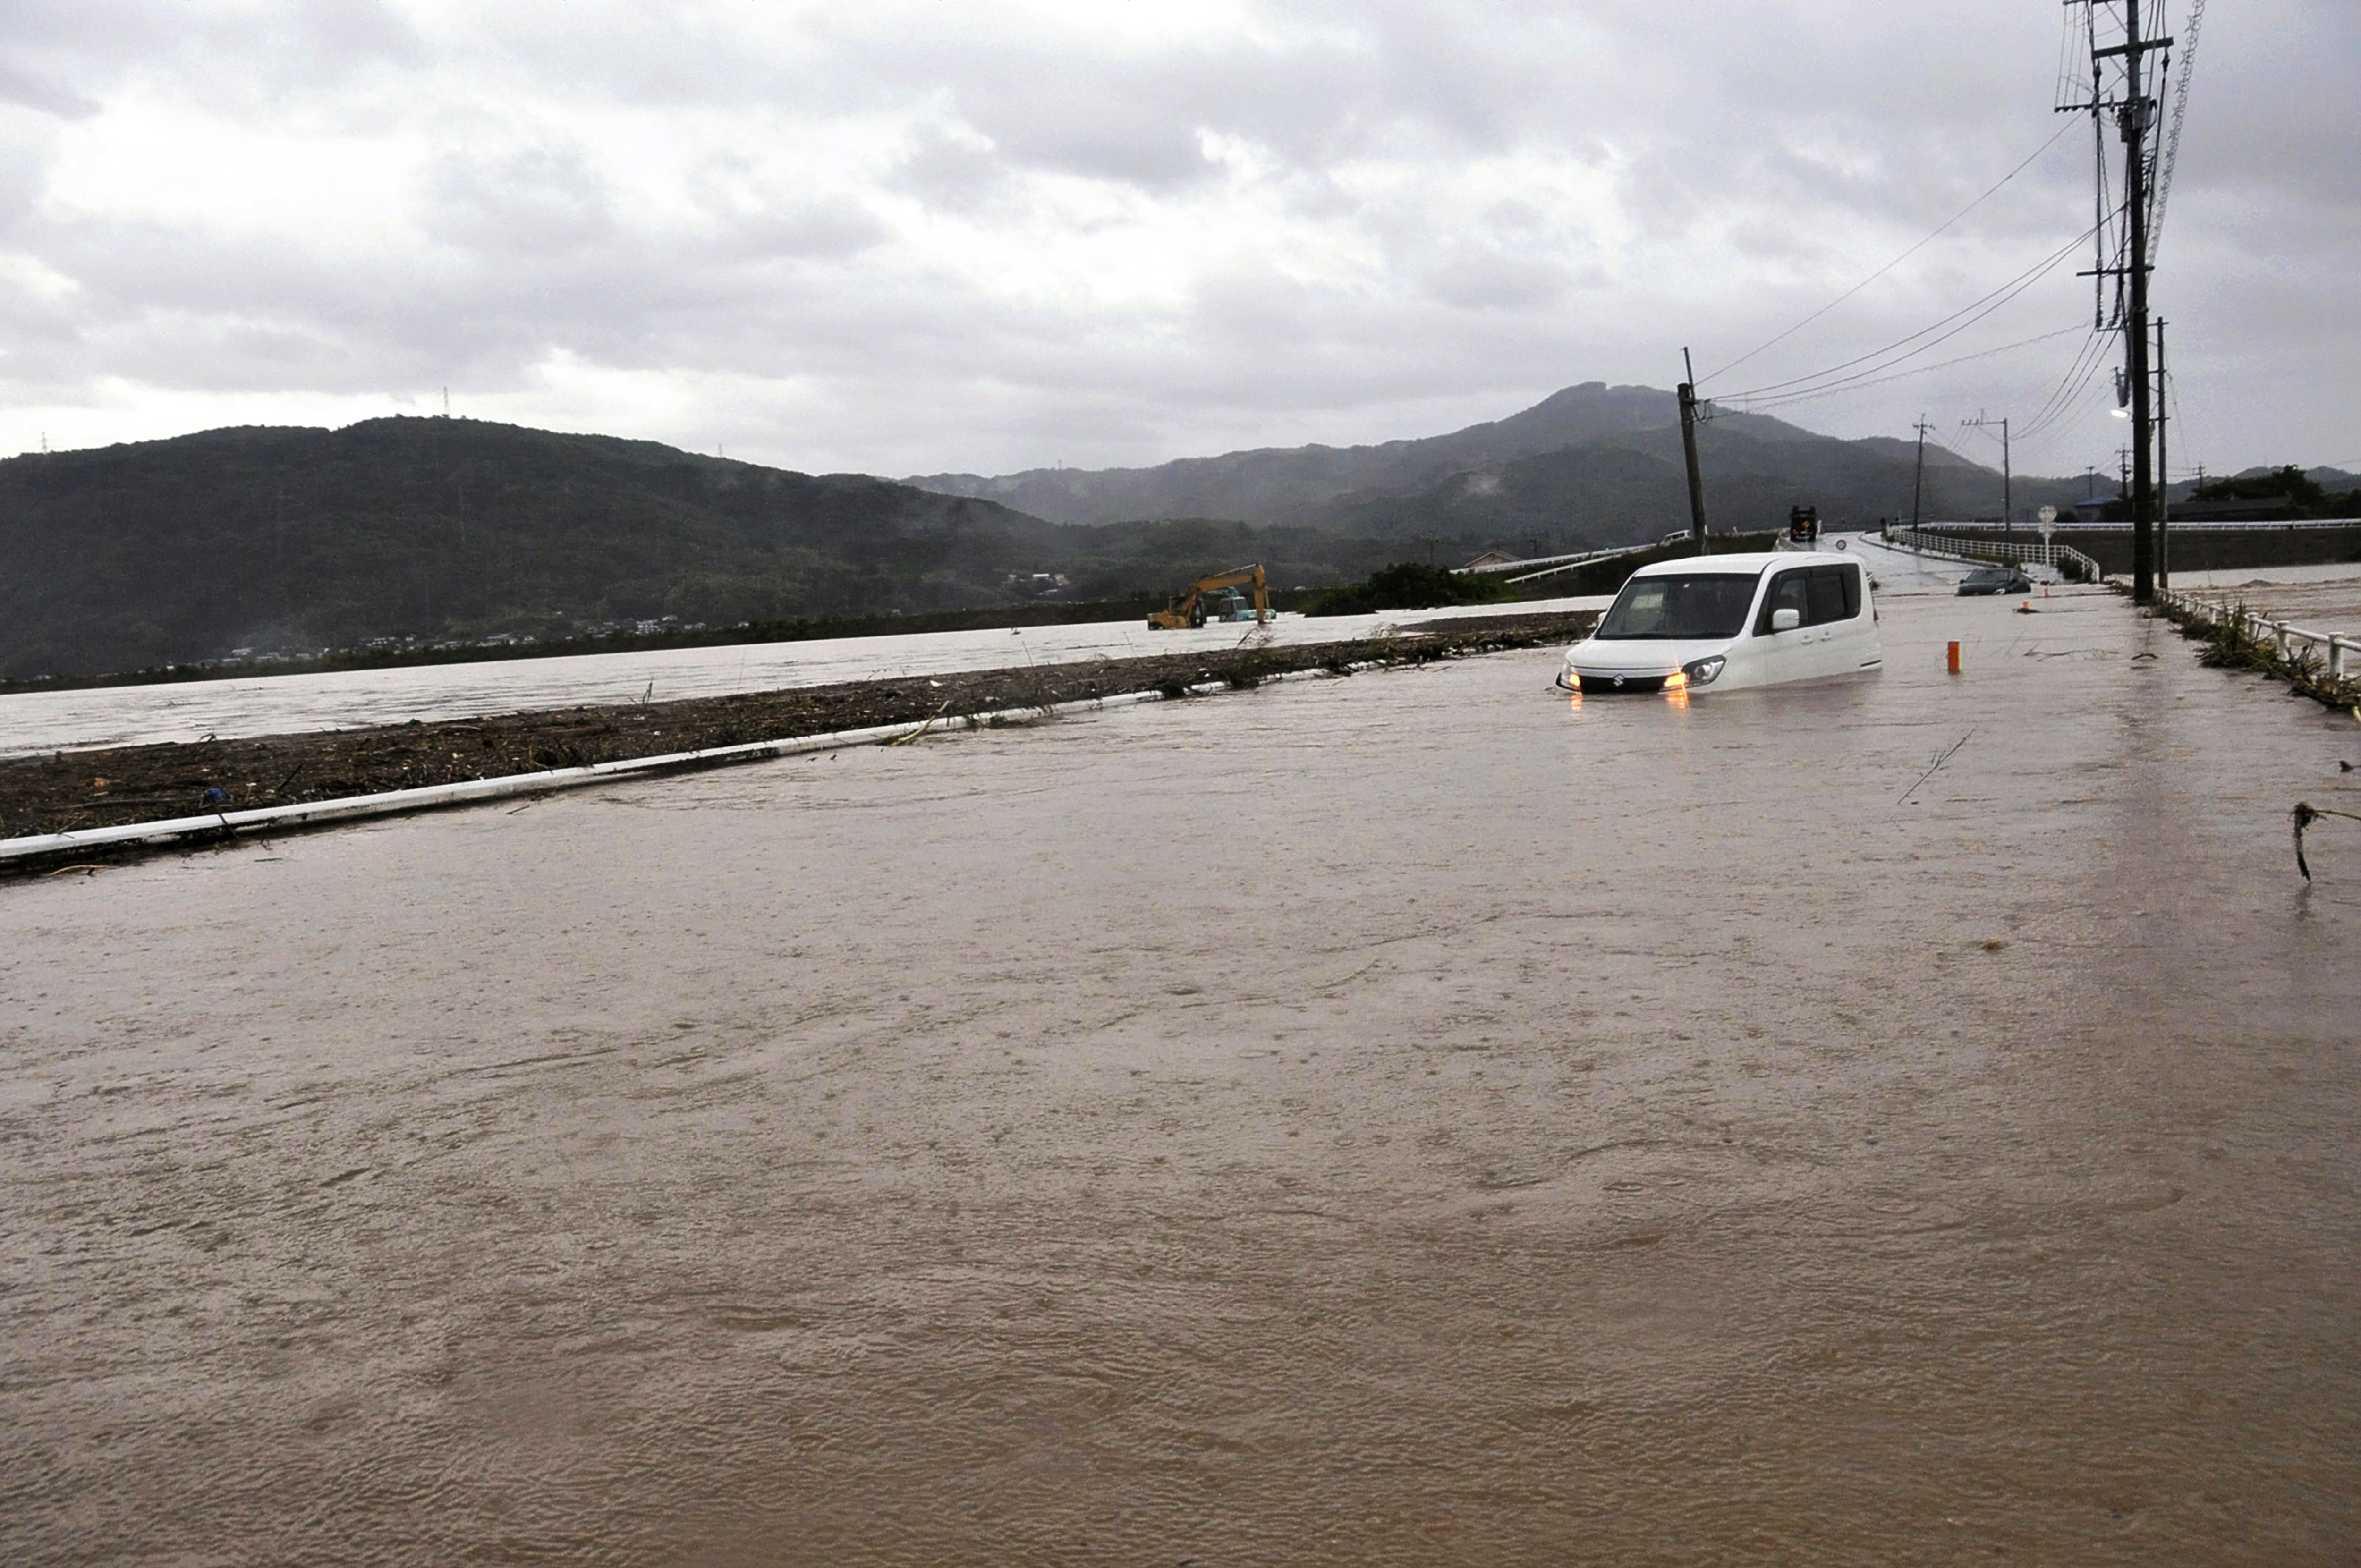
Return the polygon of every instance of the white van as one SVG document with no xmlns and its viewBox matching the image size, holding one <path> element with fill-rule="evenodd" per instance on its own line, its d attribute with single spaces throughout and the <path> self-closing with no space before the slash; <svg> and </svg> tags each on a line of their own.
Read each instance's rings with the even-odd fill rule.
<svg viewBox="0 0 2361 1568">
<path fill-rule="evenodd" d="M 1627 583 L 1591 636 L 1568 650 L 1559 685 L 1587 694 L 1738 688 L 1851 674 L 1882 668 L 1882 651 L 1871 587 L 1860 563 L 1836 553 L 1777 552 L 1683 558 L 1642 566 Z"/>
</svg>

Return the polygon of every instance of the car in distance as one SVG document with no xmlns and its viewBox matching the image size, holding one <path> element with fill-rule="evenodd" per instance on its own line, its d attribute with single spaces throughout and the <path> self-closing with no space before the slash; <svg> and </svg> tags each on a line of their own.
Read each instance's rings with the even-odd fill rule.
<svg viewBox="0 0 2361 1568">
<path fill-rule="evenodd" d="M 1973 569 L 1958 586 L 1957 594 L 1962 597 L 2028 593 L 2034 586 L 2029 578 L 2019 569 L 2008 566 L 1985 566 Z"/>
<path fill-rule="evenodd" d="M 1872 589 L 1860 562 L 1834 553 L 1775 552 L 1686 558 L 1650 565 L 1634 573 L 1591 635 L 1567 651 L 1558 685 L 1587 696 L 1751 687 L 1851 674 L 1882 668 L 1882 651 Z"/>
</svg>

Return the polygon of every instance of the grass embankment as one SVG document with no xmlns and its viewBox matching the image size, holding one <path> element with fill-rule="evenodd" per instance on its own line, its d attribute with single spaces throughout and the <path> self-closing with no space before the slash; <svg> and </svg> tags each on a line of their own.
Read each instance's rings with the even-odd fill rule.
<svg viewBox="0 0 2361 1568">
<path fill-rule="evenodd" d="M 1172 695 L 1211 680 L 1247 688 L 1272 675 L 1318 668 L 1341 674 L 1358 664 L 1412 665 L 1482 652 L 1560 643 L 1586 635 L 1596 616 L 1558 614 L 1486 618 L 1481 624 L 1442 623 L 1358 641 L 1232 649 L 840 684 L 714 697 L 428 721 L 358 729 L 55 753 L 0 761 L 0 839 L 305 802 L 884 725 L 1025 713 L 1060 703 L 1148 689 Z"/>
<path fill-rule="evenodd" d="M 2361 718 L 2361 683 L 2347 675 L 2330 674 L 2323 659 L 2309 651 L 2281 653 L 2275 641 L 2255 636 L 2248 627 L 2245 605 L 2227 606 L 2210 611 L 2160 599 L 2153 606 L 2157 613 L 2174 624 L 2181 635 L 2203 644 L 2199 658 L 2208 666 L 2261 674 L 2286 682 L 2295 692 L 2334 708 L 2352 710 Z"/>
</svg>

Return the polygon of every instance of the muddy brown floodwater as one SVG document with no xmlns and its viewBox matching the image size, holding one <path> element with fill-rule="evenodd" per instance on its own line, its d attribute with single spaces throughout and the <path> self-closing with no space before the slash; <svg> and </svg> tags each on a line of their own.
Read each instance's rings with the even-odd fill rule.
<svg viewBox="0 0 2361 1568">
<path fill-rule="evenodd" d="M 1545 649 L 437 816 L 0 887 L 0 1558 L 11 1563 L 2097 1563 L 2351 1562 L 2361 1517 L 2361 1226 L 2353 1161 L 2361 836 L 2314 828 L 2311 891 L 2294 876 L 2285 814 L 2296 796 L 2361 809 L 2335 760 L 2361 756 L 2352 720 L 2195 663 L 2191 645 L 2097 597 L 1893 606 L 1882 679 L 1671 703 L 1554 696 Z"/>
</svg>

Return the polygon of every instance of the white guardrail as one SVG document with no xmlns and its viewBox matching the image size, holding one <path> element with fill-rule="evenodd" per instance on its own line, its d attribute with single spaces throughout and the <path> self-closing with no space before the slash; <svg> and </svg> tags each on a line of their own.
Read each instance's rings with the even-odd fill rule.
<svg viewBox="0 0 2361 1568">
<path fill-rule="evenodd" d="M 2347 679 L 2360 667 L 2353 655 L 2361 652 L 2361 639 L 2310 630 L 2215 599 L 2159 588 L 2156 593 L 2157 601 L 2211 622 L 2238 624 L 2255 641 L 2270 642 L 2283 661 L 2295 655 L 2299 645 L 2323 657 L 2326 674 L 2333 679 Z"/>
<path fill-rule="evenodd" d="M 2062 576 L 2080 573 L 2081 580 L 2095 584 L 2102 582 L 2105 575 L 2096 559 L 2066 544 L 2039 541 L 2026 543 L 1962 538 L 1906 527 L 1896 527 L 1887 536 L 1893 543 L 1925 553 L 1947 555 L 1964 560 L 1982 560 L 2037 565 L 2059 571 Z"/>
</svg>

